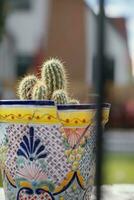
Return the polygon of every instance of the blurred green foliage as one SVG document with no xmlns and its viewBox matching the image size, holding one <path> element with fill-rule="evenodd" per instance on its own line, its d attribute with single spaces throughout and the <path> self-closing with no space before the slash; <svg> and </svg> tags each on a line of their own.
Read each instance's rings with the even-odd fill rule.
<svg viewBox="0 0 134 200">
<path fill-rule="evenodd" d="M 0 187 L 2 187 L 2 183 L 1 172 L 0 175 Z"/>
<path fill-rule="evenodd" d="M 123 183 L 134 184 L 134 154 L 132 153 L 129 154 L 125 153 L 108 153 L 104 155 L 103 173 L 103 184 L 116 184 Z"/>
</svg>

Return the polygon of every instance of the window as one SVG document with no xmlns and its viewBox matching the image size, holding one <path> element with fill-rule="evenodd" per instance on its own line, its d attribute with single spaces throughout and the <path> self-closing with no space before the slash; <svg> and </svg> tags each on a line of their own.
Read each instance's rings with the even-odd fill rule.
<svg viewBox="0 0 134 200">
<path fill-rule="evenodd" d="M 113 83 L 114 79 L 114 69 L 115 63 L 113 58 L 107 57 L 105 59 L 105 79 L 109 81 L 112 81 Z"/>
<path fill-rule="evenodd" d="M 105 59 L 105 64 L 104 75 L 104 79 L 107 81 L 113 82 L 114 80 L 114 73 L 115 63 L 113 58 L 111 57 L 106 56 Z M 97 74 L 98 76 L 97 69 L 97 57 L 96 55 L 93 59 L 93 77 L 92 75 L 93 79 L 93 83 L 96 88 L 96 83 L 98 79 Z"/>
<path fill-rule="evenodd" d="M 18 78 L 20 76 L 22 76 L 27 73 L 28 69 L 33 65 L 33 57 L 31 56 L 32 57 L 28 56 L 18 56 L 17 59 L 17 74 Z"/>
<path fill-rule="evenodd" d="M 12 9 L 28 10 L 31 8 L 31 0 L 9 0 L 9 5 L 10 5 Z"/>
</svg>

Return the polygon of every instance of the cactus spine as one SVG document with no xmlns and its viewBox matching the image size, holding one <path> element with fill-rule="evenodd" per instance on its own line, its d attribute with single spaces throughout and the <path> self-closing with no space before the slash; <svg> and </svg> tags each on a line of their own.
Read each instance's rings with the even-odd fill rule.
<svg viewBox="0 0 134 200">
<path fill-rule="evenodd" d="M 71 104 L 80 104 L 78 100 L 74 99 L 70 99 L 68 103 Z"/>
<path fill-rule="evenodd" d="M 48 91 L 47 93 L 47 87 L 41 82 L 37 82 L 33 89 L 32 98 L 34 100 L 47 100 L 47 95 Z"/>
<path fill-rule="evenodd" d="M 37 80 L 36 76 L 32 75 L 31 75 L 24 77 L 20 82 L 18 89 L 18 95 L 21 100 L 28 100 L 32 99 L 32 92 L 33 88 L 37 82 Z"/>
<path fill-rule="evenodd" d="M 61 60 L 55 59 L 54 58 L 49 60 L 44 63 L 41 71 L 41 78 L 42 80 L 46 85 L 48 89 L 48 98 L 51 99 L 53 92 L 60 89 L 66 90 L 66 84 L 67 84 L 65 71 L 63 65 L 60 61 Z"/>
<path fill-rule="evenodd" d="M 79 104 L 79 101 L 75 99 L 71 99 L 69 98 L 66 90 L 67 90 L 67 83 L 66 74 L 64 68 L 64 66 L 60 60 L 53 58 L 43 63 L 43 65 L 41 69 L 41 78 L 39 79 L 34 75 L 30 75 L 23 78 L 19 85 L 18 91 L 18 95 L 21 100 L 32 100 L 30 99 L 37 100 L 53 100 L 58 104 Z"/>
<path fill-rule="evenodd" d="M 68 98 L 67 93 L 63 90 L 58 90 L 54 92 L 52 96 L 52 100 L 54 100 L 56 104 L 67 104 L 68 102 Z"/>
</svg>

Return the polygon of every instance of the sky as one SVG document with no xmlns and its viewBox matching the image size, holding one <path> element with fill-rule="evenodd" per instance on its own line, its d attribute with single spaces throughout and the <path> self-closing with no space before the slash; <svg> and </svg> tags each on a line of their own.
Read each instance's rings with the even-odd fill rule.
<svg viewBox="0 0 134 200">
<path fill-rule="evenodd" d="M 128 35 L 128 39 L 130 54 L 132 59 L 133 65 L 133 76 L 134 74 L 134 0 L 105 0 L 105 7 L 106 15 L 112 17 L 124 16 L 127 20 L 127 27 Z M 86 0 L 86 1 L 96 12 L 98 9 L 98 0 Z"/>
</svg>

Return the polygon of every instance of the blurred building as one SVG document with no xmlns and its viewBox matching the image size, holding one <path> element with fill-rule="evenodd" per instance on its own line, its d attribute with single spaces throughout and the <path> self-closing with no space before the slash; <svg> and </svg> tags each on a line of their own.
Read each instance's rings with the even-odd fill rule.
<svg viewBox="0 0 134 200">
<path fill-rule="evenodd" d="M 48 27 L 47 29 L 49 14 L 49 0 L 37 0 L 39 1 L 33 0 L 6 0 L 6 9 L 8 14 L 6 19 L 5 32 L 2 42 L 0 44 L 0 78 L 1 82 L 0 93 L 1 98 L 8 99 L 15 98 L 16 88 L 17 83 L 16 81 L 19 77 L 24 75 L 27 71 L 31 71 L 34 64 L 34 58 L 37 53 L 43 38 L 45 43 L 45 37 L 47 37 L 47 33 Z"/>
<path fill-rule="evenodd" d="M 123 18 L 107 18 L 105 21 L 105 50 L 106 74 L 106 78 L 115 85 L 118 86 L 126 85 L 130 82 L 132 74 L 131 71 L 131 62 L 129 53 L 128 42 L 126 26 L 126 20 Z M 94 83 L 95 79 L 96 69 L 96 62 L 97 46 L 96 41 L 97 34 L 96 36 L 97 30 L 97 18 L 93 11 L 87 5 L 86 10 L 86 28 L 87 50 L 87 57 L 86 55 L 87 61 L 87 79 L 89 83 L 90 84 Z"/>
<path fill-rule="evenodd" d="M 58 57 L 66 61 L 67 66 L 67 70 L 70 78 L 71 92 L 76 96 L 82 100 L 87 102 L 89 88 L 93 88 L 95 86 L 96 78 L 97 44 L 97 16 L 85 2 L 81 0 L 77 0 L 77 2 L 70 0 L 61 0 L 57 1 L 53 0 L 51 2 L 50 17 L 48 33 L 47 48 L 44 50 L 46 58 L 53 56 Z M 105 74 L 107 79 L 109 83 L 117 86 L 121 86 L 125 85 L 129 83 L 131 79 L 131 64 L 128 46 L 127 32 L 126 27 L 126 22 L 124 18 L 107 18 L 105 22 L 106 32 L 105 42 L 106 44 L 106 68 Z M 40 52 L 42 56 L 42 51 L 40 51 Z"/>
<path fill-rule="evenodd" d="M 8 15 L 6 27 L 7 27 L 7 31 L 11 33 L 14 38 L 15 42 L 16 53 L 17 59 L 17 74 L 20 75 L 24 74 L 27 70 L 27 68 L 33 65 L 33 60 L 38 50 L 39 49 L 43 38 L 45 44 L 46 43 L 48 30 L 49 8 L 50 1 L 48 0 L 37 0 L 39 1 L 33 0 L 10 0 L 9 3 L 10 10 L 10 14 Z"/>
<path fill-rule="evenodd" d="M 75 1 L 69 0 L 28 0 L 9 0 L 11 11 L 6 22 L 6 29 L 9 34 L 12 35 L 14 43 L 14 47 L 16 59 L 16 64 L 13 73 L 16 69 L 16 75 L 20 76 L 28 71 L 32 71 L 34 65 L 37 70 L 37 66 L 41 64 L 44 59 L 48 59 L 50 57 L 58 57 L 64 61 L 69 75 L 70 89 L 72 96 L 77 97 L 83 101 L 87 101 L 89 89 L 93 87 L 96 80 L 95 74 L 96 68 L 96 59 L 97 47 L 96 43 L 97 31 L 97 17 L 84 0 L 79 0 Z M 122 19 L 106 19 L 106 31 L 107 35 L 106 40 L 106 58 L 107 68 L 106 70 L 107 78 L 116 85 L 122 85 L 127 84 L 130 80 L 130 70 L 131 66 L 127 42 L 127 38 L 125 20 L 121 18 Z"/>
<path fill-rule="evenodd" d="M 85 101 L 88 95 L 88 86 L 85 79 L 86 75 L 86 49 L 85 26 L 85 5 L 83 1 L 81 0 L 74 1 L 70 0 L 66 1 L 67 0 L 52 0 L 51 3 L 50 19 L 50 23 L 48 32 L 48 36 L 47 47 L 45 50 L 45 54 L 46 58 L 53 57 L 51 56 L 58 57 L 64 61 L 67 69 L 67 73 L 69 74 L 69 80 L 70 84 L 69 88 L 73 98 L 73 96 Z"/>
<path fill-rule="evenodd" d="M 15 94 L 13 88 L 15 87 L 16 73 L 16 68 L 15 70 L 16 63 L 16 59 L 15 46 L 13 38 L 11 34 L 7 33 L 5 33 L 1 42 L 0 43 L 0 98 L 5 99 L 10 99 L 14 98 Z"/>
</svg>

